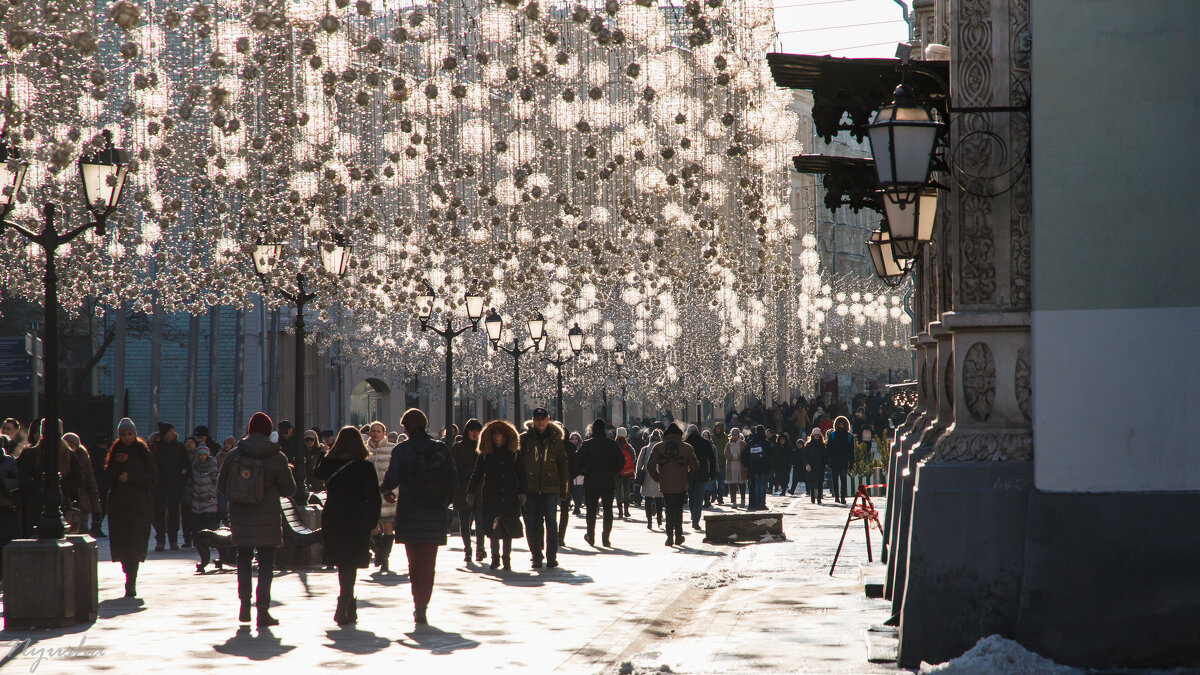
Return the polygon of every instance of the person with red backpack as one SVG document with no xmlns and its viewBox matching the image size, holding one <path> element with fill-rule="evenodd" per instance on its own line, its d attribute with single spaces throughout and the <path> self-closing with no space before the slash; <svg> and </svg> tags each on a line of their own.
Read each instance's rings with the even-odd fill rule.
<svg viewBox="0 0 1200 675">
<path fill-rule="evenodd" d="M 621 451 L 624 458 L 624 463 L 617 480 L 617 505 L 618 515 L 626 519 L 630 518 L 630 505 L 632 498 L 632 486 L 636 471 L 636 455 L 628 441 L 628 430 L 623 426 L 616 429 L 616 442 Z"/>
</svg>

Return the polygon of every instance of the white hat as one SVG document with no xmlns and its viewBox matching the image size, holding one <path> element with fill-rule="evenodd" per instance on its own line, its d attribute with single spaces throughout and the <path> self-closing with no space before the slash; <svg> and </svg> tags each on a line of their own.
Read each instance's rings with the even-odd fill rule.
<svg viewBox="0 0 1200 675">
<path fill-rule="evenodd" d="M 628 432 L 626 428 L 622 426 L 617 428 L 616 433 L 616 437 L 620 438 L 624 438 L 628 437 Z"/>
</svg>

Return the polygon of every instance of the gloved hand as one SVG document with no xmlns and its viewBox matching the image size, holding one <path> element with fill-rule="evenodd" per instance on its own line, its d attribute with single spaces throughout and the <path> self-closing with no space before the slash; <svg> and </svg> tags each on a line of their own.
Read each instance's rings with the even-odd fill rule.
<svg viewBox="0 0 1200 675">
<path fill-rule="evenodd" d="M 523 493 L 519 494 L 517 499 L 519 506 L 523 508 L 527 501 L 527 495 Z"/>
</svg>

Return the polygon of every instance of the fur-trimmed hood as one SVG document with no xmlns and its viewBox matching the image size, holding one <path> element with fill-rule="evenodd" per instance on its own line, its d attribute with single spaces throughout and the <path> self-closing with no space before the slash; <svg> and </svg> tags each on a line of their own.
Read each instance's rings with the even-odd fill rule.
<svg viewBox="0 0 1200 675">
<path fill-rule="evenodd" d="M 562 440 L 566 437 L 565 430 L 560 422 L 554 420 L 550 420 L 547 427 L 546 432 L 547 440 L 551 443 Z M 532 419 L 524 422 L 524 433 L 536 433 Z"/>
<path fill-rule="evenodd" d="M 489 455 L 494 451 L 493 436 L 495 432 L 500 431 L 506 435 L 507 439 L 506 447 L 511 453 L 515 454 L 519 452 L 519 438 L 515 427 L 506 420 L 493 420 L 485 424 L 480 434 L 477 452 L 481 455 Z"/>
</svg>

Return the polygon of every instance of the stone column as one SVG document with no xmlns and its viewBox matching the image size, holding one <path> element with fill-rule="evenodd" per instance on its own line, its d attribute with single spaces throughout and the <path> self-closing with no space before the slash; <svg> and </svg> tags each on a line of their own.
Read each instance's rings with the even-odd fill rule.
<svg viewBox="0 0 1200 675">
<path fill-rule="evenodd" d="M 954 183 L 939 205 L 947 220 L 940 268 L 948 273 L 942 293 L 941 316 L 939 351 L 946 405 L 923 438 L 933 453 L 916 469 L 901 620 L 899 666 L 948 660 L 968 649 L 980 638 L 993 633 L 1014 635 L 1019 607 L 1025 529 L 1032 478 L 1032 442 L 1030 416 L 1029 323 L 1030 284 L 1029 227 L 1031 208 L 1028 165 L 1029 117 L 1022 113 L 952 113 L 947 157 Z M 1028 0 L 957 0 L 948 4 L 951 54 L 951 106 L 976 108 L 1019 105 L 1027 102 L 1029 89 Z"/>
</svg>

